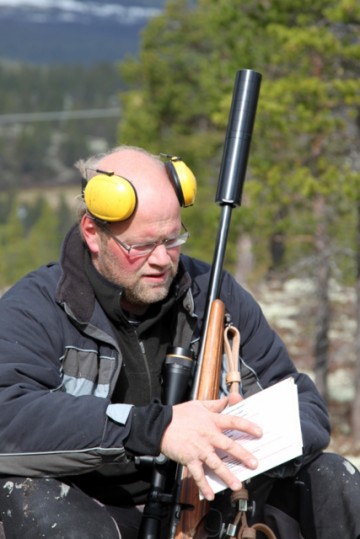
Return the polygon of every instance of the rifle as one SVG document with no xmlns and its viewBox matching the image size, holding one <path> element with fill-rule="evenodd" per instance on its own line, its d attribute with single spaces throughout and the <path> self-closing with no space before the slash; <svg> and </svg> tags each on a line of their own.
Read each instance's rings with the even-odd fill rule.
<svg viewBox="0 0 360 539">
<path fill-rule="evenodd" d="M 224 327 L 225 305 L 219 298 L 222 271 L 228 233 L 230 225 L 232 209 L 240 205 L 248 158 L 261 80 L 261 74 L 251 70 L 239 70 L 236 76 L 217 190 L 216 202 L 222 207 L 211 271 L 201 342 L 191 398 L 201 400 L 218 398 Z M 194 481 L 187 474 L 185 467 L 179 465 L 176 473 L 174 491 L 175 501 L 171 518 L 169 539 L 188 539 L 195 536 L 196 531 L 208 510 L 208 502 L 199 500 L 198 489 Z"/>
</svg>

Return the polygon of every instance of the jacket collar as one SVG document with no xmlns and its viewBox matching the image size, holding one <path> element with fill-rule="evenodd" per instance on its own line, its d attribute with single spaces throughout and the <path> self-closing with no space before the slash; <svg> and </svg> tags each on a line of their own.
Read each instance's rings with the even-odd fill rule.
<svg viewBox="0 0 360 539">
<path fill-rule="evenodd" d="M 56 294 L 57 301 L 80 323 L 88 323 L 92 317 L 96 304 L 96 295 L 102 298 L 100 302 L 108 313 L 108 308 L 102 303 L 111 301 L 110 311 L 118 314 L 120 310 L 120 300 L 122 288 L 111 283 L 101 276 L 93 267 L 89 268 L 90 258 L 87 247 L 81 237 L 78 225 L 74 225 L 70 230 L 65 238 L 60 256 L 61 273 Z M 171 295 L 176 299 L 181 298 L 185 293 L 186 310 L 191 311 L 193 306 L 188 294 L 191 284 L 191 280 L 180 258 L 179 270 L 171 289 Z M 98 291 L 95 295 L 94 285 Z"/>
<path fill-rule="evenodd" d="M 56 300 L 68 311 L 81 323 L 88 323 L 94 310 L 95 302 L 95 294 L 87 277 L 84 270 L 87 249 L 81 237 L 78 225 L 76 224 L 70 230 L 65 238 L 62 248 L 60 259 L 61 273 L 56 293 Z"/>
</svg>

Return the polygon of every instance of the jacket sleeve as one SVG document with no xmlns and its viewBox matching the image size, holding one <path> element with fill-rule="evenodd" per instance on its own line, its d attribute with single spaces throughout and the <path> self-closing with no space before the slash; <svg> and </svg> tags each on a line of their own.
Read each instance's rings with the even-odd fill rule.
<svg viewBox="0 0 360 539">
<path fill-rule="evenodd" d="M 239 328 L 241 335 L 241 346 L 240 353 L 243 362 L 251 376 L 246 376 L 245 396 L 261 388 L 263 389 L 290 376 L 294 378 L 298 388 L 300 417 L 303 441 L 303 456 L 273 471 L 277 475 L 282 476 L 295 473 L 302 463 L 310 460 L 328 445 L 330 437 L 330 427 L 328 413 L 324 402 L 311 379 L 306 374 L 298 372 L 283 342 L 275 331 L 271 328 L 258 304 L 252 296 L 235 282 L 230 276 L 226 274 L 222 286 L 222 298 L 230 313 L 234 324 Z"/>
<path fill-rule="evenodd" d="M 54 301 L 53 297 L 58 275 L 50 268 L 44 268 L 25 277 L 0 299 L 0 473 L 8 475 L 49 476 L 77 474 L 93 470 L 108 462 L 122 462 L 126 460 L 125 442 L 130 435 L 133 411 L 122 426 L 106 414 L 111 400 L 90 394 L 75 396 L 63 391 L 62 383 L 61 360 L 64 350 L 66 326 L 71 325 L 62 308 Z M 154 422 L 164 423 L 162 412 L 170 422 L 169 410 L 155 410 Z M 153 438 L 149 442 L 149 448 L 158 454 L 158 440 Z"/>
</svg>

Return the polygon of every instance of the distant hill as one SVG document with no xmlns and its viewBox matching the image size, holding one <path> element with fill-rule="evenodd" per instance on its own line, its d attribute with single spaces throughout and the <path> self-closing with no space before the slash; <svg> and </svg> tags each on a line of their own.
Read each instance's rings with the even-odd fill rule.
<svg viewBox="0 0 360 539">
<path fill-rule="evenodd" d="M 132 0 L 74 0 L 65 2 L 61 0 L 0 0 L 0 60 L 40 64 L 76 64 L 89 65 L 103 61 L 110 62 L 122 60 L 126 55 L 137 55 L 139 48 L 140 31 L 147 25 L 151 18 L 161 13 L 166 0 L 136 0 L 136 6 Z"/>
<path fill-rule="evenodd" d="M 121 62 L 127 55 L 136 56 L 140 45 L 140 34 L 152 18 L 161 13 L 166 0 L 0 0 L 0 62 L 1 74 L 0 97 L 0 127 L 1 161 L 0 194 L 21 189 L 21 193 L 35 200 L 40 191 L 48 197 L 54 198 L 52 187 L 61 187 L 68 199 L 67 191 L 75 181 L 77 193 L 79 178 L 72 164 L 78 159 L 118 144 L 119 93 L 124 86 L 116 63 Z M 66 112 L 64 117 L 59 111 Z M 102 115 L 103 108 L 107 113 Z"/>
</svg>

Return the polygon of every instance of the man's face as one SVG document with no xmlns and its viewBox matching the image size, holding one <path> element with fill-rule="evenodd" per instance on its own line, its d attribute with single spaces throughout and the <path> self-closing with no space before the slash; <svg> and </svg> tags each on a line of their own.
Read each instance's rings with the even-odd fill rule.
<svg viewBox="0 0 360 539">
<path fill-rule="evenodd" d="M 100 247 L 95 265 L 100 273 L 111 282 L 121 286 L 123 290 L 122 304 L 124 308 L 130 311 L 135 310 L 145 310 L 148 305 L 162 300 L 167 296 L 172 282 L 177 272 L 180 253 L 180 247 L 173 248 L 168 250 L 164 245 L 160 244 L 149 255 L 133 258 L 110 236 L 103 231 L 100 235 Z M 181 231 L 181 224 L 178 218 L 162 223 L 157 223 L 158 233 L 152 232 L 147 233 L 143 230 L 136 236 L 136 228 L 132 227 L 131 233 L 116 234 L 116 225 L 110 225 L 112 234 L 128 245 L 155 242 L 177 236 Z"/>
</svg>

